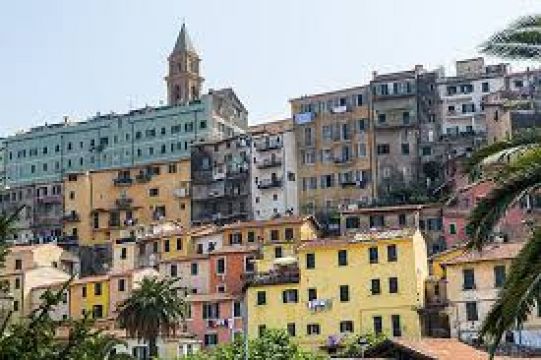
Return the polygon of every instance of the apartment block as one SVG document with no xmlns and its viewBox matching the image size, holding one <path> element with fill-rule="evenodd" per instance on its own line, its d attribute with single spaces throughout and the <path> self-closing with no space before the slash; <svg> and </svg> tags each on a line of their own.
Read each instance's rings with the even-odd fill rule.
<svg viewBox="0 0 541 360">
<path fill-rule="evenodd" d="M 283 120 L 250 127 L 249 132 L 252 138 L 252 153 L 253 161 L 251 161 L 252 205 L 255 220 L 266 220 L 274 217 L 288 215 L 298 215 L 299 209 L 297 187 L 297 164 L 295 136 L 292 120 Z"/>
<path fill-rule="evenodd" d="M 234 137 L 210 142 L 196 144 L 191 147 L 192 205 L 192 216 L 191 220 L 194 225 L 213 223 L 222 224 L 253 219 L 251 182 L 252 140 L 248 135 L 239 135 Z"/>
<path fill-rule="evenodd" d="M 424 282 L 428 274 L 425 242 L 420 232 L 410 229 L 389 231 L 374 231 L 333 239 L 323 239 L 306 242 L 298 249 L 298 260 L 276 264 L 272 271 L 261 272 L 257 271 L 247 284 L 246 297 L 248 312 L 248 336 L 256 337 L 267 328 L 284 328 L 301 347 L 313 349 L 325 349 L 330 353 L 336 352 L 347 334 L 356 333 L 382 333 L 393 337 L 418 338 L 421 333 L 420 319 L 416 309 L 424 305 Z"/>
<path fill-rule="evenodd" d="M 369 202 L 373 198 L 372 175 L 371 165 L 373 143 L 369 109 L 369 94 L 368 87 L 360 87 L 302 97 L 290 100 L 294 125 L 297 154 L 297 174 L 300 214 L 314 214 L 326 229 L 331 232 L 339 232 L 339 220 L 336 215 L 339 208 L 352 202 Z"/>
<path fill-rule="evenodd" d="M 15 232 L 9 235 L 8 240 L 17 244 L 34 243 L 63 242 L 62 231 L 63 201 L 63 185 L 61 181 L 46 183 L 38 183 L 30 185 L 14 187 L 7 187 L 0 190 L 0 212 L 9 215 L 13 214 L 20 208 L 22 208 L 17 219 L 14 224 Z"/>
<path fill-rule="evenodd" d="M 444 141 L 449 143 L 449 157 L 460 156 L 472 151 L 485 140 L 487 127 L 482 99 L 484 95 L 504 89 L 505 83 L 505 77 L 508 71 L 507 64 L 485 65 L 484 59 L 480 58 L 456 61 L 456 76 L 448 76 L 440 78 L 437 85 L 441 103 L 441 113 Z"/>
<path fill-rule="evenodd" d="M 183 26 L 171 54 L 168 58 L 168 73 L 165 79 L 167 84 L 168 96 L 168 105 L 136 109 L 124 114 L 97 114 L 85 121 L 74 122 L 66 117 L 63 122 L 39 126 L 4 139 L 6 184 L 10 186 L 59 181 L 69 172 L 82 172 L 143 165 L 151 163 L 173 161 L 190 158 L 190 145 L 202 141 L 229 136 L 243 132 L 247 129 L 247 112 L 232 89 L 211 90 L 206 94 L 202 94 L 201 89 L 203 79 L 199 72 L 199 57 L 188 35 L 186 28 Z"/>
</svg>

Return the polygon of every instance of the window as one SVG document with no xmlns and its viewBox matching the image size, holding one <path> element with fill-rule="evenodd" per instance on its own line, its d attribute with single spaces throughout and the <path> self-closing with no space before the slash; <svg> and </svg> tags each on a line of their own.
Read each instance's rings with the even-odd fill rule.
<svg viewBox="0 0 541 360">
<path fill-rule="evenodd" d="M 16 259 L 15 262 L 15 270 L 21 270 L 22 268 L 22 260 L 20 259 Z"/>
<path fill-rule="evenodd" d="M 347 266 L 348 262 L 347 254 L 347 250 L 339 250 L 338 253 L 338 265 L 341 266 Z"/>
<path fill-rule="evenodd" d="M 466 315 L 467 321 L 477 321 L 478 319 L 477 303 L 475 302 L 467 302 L 465 303 L 466 309 Z"/>
<path fill-rule="evenodd" d="M 155 197 L 159 195 L 159 189 L 157 188 L 153 188 L 149 189 L 149 196 L 151 197 Z"/>
<path fill-rule="evenodd" d="M 295 323 L 288 323 L 287 326 L 287 332 L 290 337 L 295 337 L 296 335 L 296 328 Z"/>
<path fill-rule="evenodd" d="M 387 257 L 388 262 L 396 262 L 397 260 L 397 249 L 396 245 L 388 245 L 387 248 Z"/>
<path fill-rule="evenodd" d="M 258 291 L 257 294 L 257 305 L 265 305 L 266 303 L 266 291 Z"/>
<path fill-rule="evenodd" d="M 127 257 L 127 248 L 123 247 L 122 249 L 121 247 L 121 251 L 120 258 L 122 259 L 126 259 Z"/>
<path fill-rule="evenodd" d="M 392 326 L 392 333 L 394 337 L 399 337 L 401 336 L 401 332 L 400 315 L 393 315 L 391 316 Z"/>
<path fill-rule="evenodd" d="M 389 144 L 378 144 L 376 150 L 377 150 L 377 154 L 380 155 L 389 154 L 390 152 L 390 148 Z"/>
<path fill-rule="evenodd" d="M 378 279 L 372 279 L 371 282 L 371 291 L 372 295 L 379 295 L 381 292 L 380 284 L 380 280 Z"/>
<path fill-rule="evenodd" d="M 340 285 L 339 289 L 340 299 L 341 302 L 348 302 L 350 299 L 349 290 L 349 286 L 347 285 Z"/>
<path fill-rule="evenodd" d="M 483 82 L 482 85 L 482 92 L 489 92 L 490 90 L 489 83 L 487 82 Z"/>
<path fill-rule="evenodd" d="M 237 301 L 235 301 L 233 305 L 233 316 L 238 318 L 242 316 L 241 309 L 241 302 Z"/>
<path fill-rule="evenodd" d="M 216 269 L 216 273 L 219 274 L 224 274 L 225 272 L 225 259 L 223 258 L 219 258 L 218 260 L 217 258 Z"/>
<path fill-rule="evenodd" d="M 382 318 L 381 316 L 374 316 L 373 319 L 373 323 L 374 333 L 377 335 L 381 334 L 383 329 Z"/>
<path fill-rule="evenodd" d="M 401 148 L 403 156 L 404 155 L 408 155 L 410 153 L 409 144 L 410 143 L 403 143 L 402 145 L 401 143 Z"/>
<path fill-rule="evenodd" d="M 386 115 L 384 114 L 378 114 L 378 123 L 380 124 L 384 124 L 386 121 Z"/>
<path fill-rule="evenodd" d="M 266 325 L 259 325 L 258 328 L 258 335 L 259 337 L 263 336 L 264 332 L 265 334 L 266 329 Z"/>
<path fill-rule="evenodd" d="M 468 290 L 475 289 L 475 279 L 474 270 L 472 269 L 464 269 L 463 272 L 463 288 L 464 290 Z"/>
<path fill-rule="evenodd" d="M 216 346 L 218 343 L 218 337 L 216 333 L 211 333 L 213 334 L 204 334 L 204 345 L 209 347 Z"/>
<path fill-rule="evenodd" d="M 182 250 L 182 238 L 177 238 L 176 241 L 176 250 Z"/>
<path fill-rule="evenodd" d="M 398 281 L 397 277 L 390 277 L 389 280 L 389 293 L 398 293 Z"/>
<path fill-rule="evenodd" d="M 457 234 L 457 230 L 456 225 L 457 224 L 451 223 L 449 225 L 449 234 Z"/>
<path fill-rule="evenodd" d="M 168 168 L 168 172 L 171 173 L 176 173 L 177 171 L 177 165 L 175 164 L 169 164 Z"/>
<path fill-rule="evenodd" d="M 291 303 L 297 303 L 298 301 L 298 290 L 294 289 L 287 289 L 282 292 L 282 300 L 284 304 Z"/>
<path fill-rule="evenodd" d="M 294 230 L 291 228 L 286 228 L 285 231 L 285 239 L 286 241 L 290 241 L 293 240 L 294 236 Z"/>
<path fill-rule="evenodd" d="M 100 296 L 102 293 L 102 284 L 100 283 L 95 283 L 94 286 L 94 295 L 96 296 Z"/>
<path fill-rule="evenodd" d="M 16 278 L 15 281 L 15 286 L 14 284 L 15 289 L 20 289 L 20 283 L 21 285 L 20 278 Z"/>
<path fill-rule="evenodd" d="M 283 253 L 282 248 L 281 246 L 278 246 L 274 248 L 274 254 L 275 258 L 281 258 L 283 257 Z"/>
<path fill-rule="evenodd" d="M 505 281 L 506 273 L 506 269 L 504 265 L 499 265 L 494 267 L 494 275 L 495 283 L 494 287 L 498 288 L 502 287 Z"/>
<path fill-rule="evenodd" d="M 376 247 L 370 247 L 369 250 L 369 260 L 370 264 L 374 264 L 378 263 L 378 248 Z"/>
<path fill-rule="evenodd" d="M 250 242 L 254 242 L 255 240 L 255 232 L 251 231 L 248 232 L 248 237 L 247 241 Z"/>
<path fill-rule="evenodd" d="M 203 303 L 202 314 L 203 319 L 216 319 L 220 318 L 220 312 L 219 303 Z"/>
<path fill-rule="evenodd" d="M 167 238 L 165 241 L 164 239 L 164 252 L 169 252 L 170 250 L 170 242 Z"/>
<path fill-rule="evenodd" d="M 191 275 L 195 275 L 194 276 L 198 274 L 198 264 L 196 263 L 191 263 Z"/>
<path fill-rule="evenodd" d="M 245 272 L 249 273 L 255 271 L 255 258 L 252 256 L 247 256 L 245 259 Z"/>
<path fill-rule="evenodd" d="M 178 269 L 176 264 L 171 264 L 170 267 L 170 276 L 173 277 L 177 277 L 178 275 Z"/>
<path fill-rule="evenodd" d="M 407 124 L 406 125 L 410 123 L 410 115 L 409 111 L 406 111 L 402 113 L 402 120 L 403 124 Z"/>
<path fill-rule="evenodd" d="M 352 333 L 354 332 L 353 321 L 349 320 L 345 321 L 341 321 L 340 324 L 340 332 L 343 333 Z"/>
<path fill-rule="evenodd" d="M 306 257 L 306 268 L 309 269 L 314 269 L 315 267 L 315 254 L 313 253 L 307 253 L 305 259 Z"/>
<path fill-rule="evenodd" d="M 308 291 L 308 301 L 311 301 L 317 299 L 317 289 L 315 288 L 309 288 Z"/>
<path fill-rule="evenodd" d="M 318 324 L 308 324 L 307 327 L 307 335 L 319 335 L 321 330 L 320 329 L 320 325 Z"/>
<path fill-rule="evenodd" d="M 405 226 L 407 222 L 407 219 L 406 214 L 399 214 L 398 217 L 398 222 L 400 226 Z"/>
<path fill-rule="evenodd" d="M 270 234 L 271 236 L 271 241 L 279 241 L 279 230 L 271 230 Z"/>
<path fill-rule="evenodd" d="M 103 306 L 101 305 L 93 305 L 92 310 L 92 316 L 94 319 L 98 319 L 103 317 Z"/>
<path fill-rule="evenodd" d="M 81 293 L 82 298 L 86 298 L 87 294 L 87 290 L 86 286 L 82 286 L 82 295 Z"/>
<path fill-rule="evenodd" d="M 125 279 L 119 279 L 118 282 L 118 291 L 121 292 L 125 291 Z"/>
</svg>

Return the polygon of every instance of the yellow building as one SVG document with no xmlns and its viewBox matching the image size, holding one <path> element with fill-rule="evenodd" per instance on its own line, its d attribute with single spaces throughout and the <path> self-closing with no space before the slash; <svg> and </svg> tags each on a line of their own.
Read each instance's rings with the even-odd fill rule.
<svg viewBox="0 0 541 360">
<path fill-rule="evenodd" d="M 523 245 L 522 243 L 498 243 L 485 246 L 481 252 L 472 250 L 450 260 L 445 263 L 447 276 L 447 294 L 449 305 L 447 310 L 450 318 L 451 336 L 459 338 L 464 341 L 472 341 L 478 338 L 478 332 L 483 321 L 498 297 L 499 292 L 503 285 L 512 260 L 517 256 Z M 521 337 L 524 345 L 536 345 L 527 343 L 528 339 L 537 338 L 541 328 L 541 312 L 538 306 L 522 325 L 522 330 L 511 329 L 516 344 Z"/>
<path fill-rule="evenodd" d="M 69 294 L 70 302 L 70 318 L 75 319 L 79 319 L 88 313 L 94 319 L 104 319 L 108 317 L 110 305 L 109 287 L 110 287 L 110 275 L 99 275 L 86 277 L 73 281 L 70 285 L 70 290 Z"/>
<path fill-rule="evenodd" d="M 255 243 L 261 245 L 261 257 L 258 263 L 258 270 L 265 271 L 271 268 L 273 263 L 276 259 L 295 256 L 297 247 L 303 242 L 315 239 L 318 237 L 320 229 L 319 225 L 313 216 L 285 216 L 270 220 L 242 222 L 226 225 L 223 228 L 223 237 L 224 245 L 246 244 Z"/>
<path fill-rule="evenodd" d="M 124 237 L 134 236 L 137 224 L 149 224 L 156 221 L 167 220 L 175 221 L 185 227 L 190 227 L 190 164 L 189 160 L 180 160 L 175 162 L 159 163 L 137 167 L 69 174 L 64 178 L 65 200 L 64 233 L 68 239 L 78 240 L 80 245 L 86 246 L 105 244 Z"/>
<path fill-rule="evenodd" d="M 301 345 L 308 348 L 333 347 L 339 346 L 341 335 L 348 333 L 384 333 L 389 336 L 419 337 L 421 333 L 420 319 L 417 310 L 424 306 L 424 285 L 428 272 L 425 241 L 419 230 L 404 229 L 400 230 L 362 233 L 346 237 L 305 242 L 298 250 L 298 266 L 292 261 L 284 261 L 275 265 L 274 270 L 263 273 L 258 272 L 248 284 L 246 296 L 248 311 L 248 335 L 254 337 L 265 328 L 286 328 L 291 335 L 296 337 Z"/>
</svg>

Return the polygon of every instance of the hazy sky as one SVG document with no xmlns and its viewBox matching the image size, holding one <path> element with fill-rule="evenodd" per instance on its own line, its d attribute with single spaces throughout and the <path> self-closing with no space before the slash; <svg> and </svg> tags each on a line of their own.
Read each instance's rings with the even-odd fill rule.
<svg viewBox="0 0 541 360">
<path fill-rule="evenodd" d="M 444 65 L 449 73 L 454 60 L 477 55 L 476 46 L 489 35 L 521 15 L 541 12 L 541 1 L 525 0 L 286 0 L 88 0 L 42 1 L 17 0 L 0 2 L 0 137 L 34 125 L 61 121 L 63 114 L 81 120 L 98 112 L 123 112 L 132 107 L 155 105 L 165 98 L 166 57 L 172 49 L 183 19 L 202 58 L 202 73 L 205 78 L 205 88 L 233 87 L 250 112 L 250 122 L 254 123 L 286 117 L 289 111 L 288 99 L 302 95 L 362 84 L 370 78 L 373 70 L 381 72 L 408 69 L 419 63 L 431 68 Z"/>
</svg>

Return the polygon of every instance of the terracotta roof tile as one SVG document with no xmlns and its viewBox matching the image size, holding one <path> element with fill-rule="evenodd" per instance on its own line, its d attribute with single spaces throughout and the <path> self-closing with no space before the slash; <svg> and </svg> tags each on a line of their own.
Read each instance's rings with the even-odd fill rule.
<svg viewBox="0 0 541 360">
<path fill-rule="evenodd" d="M 404 238 L 411 238 L 417 230 L 412 228 L 404 228 L 402 229 L 382 230 L 362 232 L 333 238 L 317 239 L 303 242 L 299 249 L 300 250 L 321 247 L 330 247 L 339 246 L 367 241 L 382 240 Z"/>
<path fill-rule="evenodd" d="M 223 226 L 224 231 L 226 229 L 230 230 L 241 229 L 251 227 L 260 227 L 281 225 L 288 224 L 300 224 L 306 221 L 313 221 L 317 227 L 320 227 L 313 216 L 284 216 L 275 219 L 267 220 L 256 220 L 243 222 L 239 222 L 226 225 Z"/>
<path fill-rule="evenodd" d="M 501 260 L 508 259 L 512 259 L 516 257 L 522 248 L 523 243 L 502 243 L 500 244 L 491 244 L 486 246 L 480 251 L 474 250 L 468 251 L 464 254 L 443 263 L 446 265 L 450 265 L 483 261 Z"/>
<path fill-rule="evenodd" d="M 191 294 L 187 296 L 187 300 L 191 302 L 197 302 L 218 301 L 226 301 L 238 299 L 234 296 L 226 293 L 213 293 L 211 294 Z"/>
</svg>

